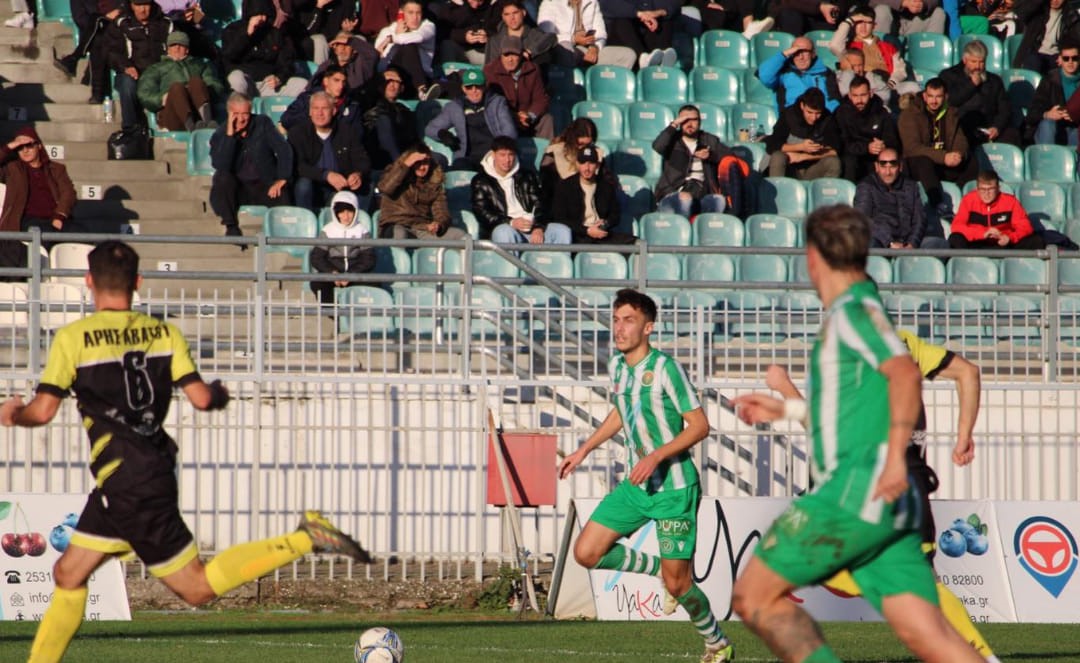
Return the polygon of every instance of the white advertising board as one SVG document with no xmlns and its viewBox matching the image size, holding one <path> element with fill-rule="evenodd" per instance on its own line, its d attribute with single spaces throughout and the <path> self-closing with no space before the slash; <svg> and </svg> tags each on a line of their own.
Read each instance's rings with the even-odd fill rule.
<svg viewBox="0 0 1080 663">
<path fill-rule="evenodd" d="M 53 588 L 53 565 L 67 545 L 70 534 L 86 501 L 85 494 L 16 494 L 0 493 L 0 620 L 17 621 L 36 621 L 41 619 L 51 599 Z M 112 559 L 100 567 L 90 578 L 85 618 L 90 621 L 131 620 L 122 568 L 118 560 Z"/>
<path fill-rule="evenodd" d="M 1080 515 L 1076 503 L 1064 502 L 996 502 L 997 522 L 1005 558 L 1005 563 L 1019 622 L 1080 622 L 1080 578 L 1074 578 L 1079 559 L 1076 534 L 1080 532 Z"/>
</svg>

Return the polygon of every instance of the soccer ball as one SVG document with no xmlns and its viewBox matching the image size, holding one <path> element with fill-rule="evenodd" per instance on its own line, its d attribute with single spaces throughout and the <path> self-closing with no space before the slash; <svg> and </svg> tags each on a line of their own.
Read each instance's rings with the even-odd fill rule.
<svg viewBox="0 0 1080 663">
<path fill-rule="evenodd" d="M 356 663 L 404 663 L 404 648 L 398 635 L 392 630 L 385 627 L 374 627 L 362 633 L 357 640 L 354 649 L 354 655 Z"/>
</svg>

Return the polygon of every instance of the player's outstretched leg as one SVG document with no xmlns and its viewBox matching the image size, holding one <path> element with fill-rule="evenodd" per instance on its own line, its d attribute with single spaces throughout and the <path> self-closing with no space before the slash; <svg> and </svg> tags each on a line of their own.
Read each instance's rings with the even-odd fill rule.
<svg viewBox="0 0 1080 663">
<path fill-rule="evenodd" d="M 734 660 L 734 649 L 732 644 L 725 636 L 718 621 L 712 611 L 708 598 L 693 581 L 690 559 L 678 559 L 664 558 L 662 562 L 662 574 L 666 592 L 675 597 L 678 603 L 683 606 L 695 628 L 705 641 L 705 650 L 701 659 L 702 663 L 724 663 Z"/>
<path fill-rule="evenodd" d="M 659 577 L 661 565 L 659 557 L 631 549 L 621 544 L 615 544 L 600 558 L 593 568 L 643 574 Z"/>
<path fill-rule="evenodd" d="M 978 653 L 989 663 L 1000 663 L 987 642 L 975 626 L 962 602 L 952 592 L 939 582 L 937 585 L 940 607 L 946 618 L 956 631 L 975 648 Z"/>
<path fill-rule="evenodd" d="M 30 652 L 28 663 L 56 663 L 60 661 L 83 620 L 88 593 L 88 587 L 84 585 L 75 589 L 54 588 L 52 599 L 38 627 Z"/>
<path fill-rule="evenodd" d="M 306 511 L 297 530 L 292 533 L 255 542 L 239 544 L 222 552 L 206 564 L 206 579 L 215 595 L 219 596 L 271 572 L 311 552 L 344 554 L 364 563 L 372 562 L 371 556 L 350 537 L 339 530 L 318 511 Z"/>
</svg>

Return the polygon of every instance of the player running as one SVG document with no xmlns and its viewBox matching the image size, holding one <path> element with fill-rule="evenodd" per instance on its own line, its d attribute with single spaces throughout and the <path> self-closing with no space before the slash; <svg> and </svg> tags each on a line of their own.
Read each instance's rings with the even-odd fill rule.
<svg viewBox="0 0 1080 663">
<path fill-rule="evenodd" d="M 808 274 L 827 312 L 809 360 L 809 400 L 781 400 L 766 394 L 747 394 L 734 399 L 741 419 L 750 424 L 786 418 L 805 422 L 811 442 L 813 491 L 797 499 L 768 529 L 733 589 L 733 607 L 747 625 L 785 662 L 832 663 L 840 660 L 824 641 L 819 627 L 807 613 L 785 597 L 793 589 L 819 583 L 848 568 L 868 601 L 882 614 L 905 645 L 922 660 L 937 663 L 982 663 L 982 658 L 948 624 L 938 606 L 934 574 L 920 547 L 918 495 L 908 484 L 905 454 L 921 407 L 921 373 L 887 319 L 875 286 L 865 273 L 870 237 L 868 219 L 849 205 L 821 207 L 810 215 L 805 224 Z"/>
<path fill-rule="evenodd" d="M 566 478 L 593 450 L 621 431 L 624 435 L 630 473 L 596 508 L 574 546 L 575 561 L 587 568 L 660 575 L 667 592 L 686 610 L 697 631 L 706 639 L 702 663 L 721 663 L 733 660 L 733 645 L 724 635 L 704 593 L 693 582 L 690 568 L 696 542 L 697 512 L 700 499 L 699 477 L 689 450 L 709 433 L 709 424 L 695 390 L 681 366 L 673 358 L 649 345 L 658 310 L 653 299 L 633 289 L 620 289 L 613 304 L 613 336 L 617 351 L 609 362 L 615 406 L 598 429 L 578 449 L 563 460 L 559 470 L 560 478 Z M 660 553 L 659 557 L 632 550 L 616 542 L 651 521 L 655 521 Z"/>
<path fill-rule="evenodd" d="M 91 443 L 90 466 L 96 486 L 89 496 L 68 547 L 54 566 L 55 589 L 32 645 L 28 663 L 54 663 L 60 661 L 84 618 L 90 575 L 111 556 L 135 552 L 155 576 L 190 605 L 197 606 L 312 552 L 340 553 L 368 563 L 370 555 L 316 511 L 306 511 L 298 529 L 291 534 L 230 547 L 204 565 L 199 559 L 196 544 L 179 511 L 176 466 L 177 445 L 161 427 L 171 404 L 173 385 L 180 387 L 193 406 L 200 410 L 224 409 L 230 396 L 219 380 L 206 384 L 196 370 L 186 341 L 176 326 L 130 310 L 132 297 L 140 282 L 137 253 L 123 242 L 108 241 L 90 251 L 86 283 L 93 296 L 96 312 L 57 331 L 35 397 L 25 405 L 17 395 L 0 405 L 0 425 L 32 427 L 48 424 L 56 415 L 62 398 L 73 390 Z"/>
</svg>

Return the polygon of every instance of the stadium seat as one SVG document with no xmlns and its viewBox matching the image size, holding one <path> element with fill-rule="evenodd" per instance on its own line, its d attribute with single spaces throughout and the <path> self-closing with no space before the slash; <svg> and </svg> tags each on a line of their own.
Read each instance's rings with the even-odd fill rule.
<svg viewBox="0 0 1080 663">
<path fill-rule="evenodd" d="M 1080 218 L 1070 218 L 1065 224 L 1064 228 L 1061 230 L 1067 237 L 1075 242 L 1077 237 L 1080 237 Z"/>
<path fill-rule="evenodd" d="M 868 256 L 866 272 L 877 284 L 891 283 L 893 280 L 893 267 L 889 259 L 883 256 L 877 255 Z"/>
<path fill-rule="evenodd" d="M 691 91 L 691 99 L 695 102 L 706 102 L 719 105 L 731 105 L 742 101 L 740 76 L 738 72 L 716 66 L 706 66 L 702 65 L 695 68 L 691 73 L 690 81 Z"/>
<path fill-rule="evenodd" d="M 734 258 L 730 255 L 720 254 L 690 254 L 685 257 L 684 276 L 687 280 L 696 282 L 709 281 L 732 283 L 736 282 L 736 267 Z"/>
<path fill-rule="evenodd" d="M 794 41 L 794 36 L 783 32 L 771 31 L 761 33 L 754 35 L 750 42 L 750 47 L 753 67 L 757 67 L 768 58 L 775 53 L 784 51 L 791 46 Z"/>
<path fill-rule="evenodd" d="M 827 205 L 840 204 L 852 205 L 856 188 L 854 183 L 840 178 L 818 178 L 809 183 L 809 212 Z"/>
<path fill-rule="evenodd" d="M 339 332 L 364 337 L 390 335 L 396 328 L 394 298 L 390 293 L 381 288 L 362 285 L 352 285 L 347 287 L 336 289 L 336 296 Z"/>
<path fill-rule="evenodd" d="M 88 269 L 88 254 L 93 250 L 94 245 L 86 243 L 68 242 L 64 242 L 53 245 L 49 251 L 49 268 L 57 270 L 76 270 L 78 274 L 70 276 L 52 276 L 48 280 L 55 283 L 67 283 L 81 288 L 85 286 L 85 275 Z"/>
<path fill-rule="evenodd" d="M 448 299 L 454 319 L 451 323 L 451 328 L 464 324 L 467 315 L 472 338 L 493 338 L 505 334 L 500 325 L 512 322 L 513 310 L 506 306 L 506 300 L 500 292 L 488 287 L 478 286 L 470 289 L 468 302 L 464 298 L 464 292 L 456 288 L 450 291 Z"/>
<path fill-rule="evenodd" d="M 622 67 L 607 65 L 594 65 L 587 70 L 586 77 L 587 100 L 595 102 L 605 102 L 619 104 L 628 104 L 637 100 L 635 75 L 631 70 Z"/>
<path fill-rule="evenodd" d="M 695 102 L 695 106 L 698 108 L 701 119 L 700 130 L 715 135 L 723 142 L 727 143 L 730 139 L 728 131 L 728 117 L 724 108 L 714 104 L 706 102 Z"/>
<path fill-rule="evenodd" d="M 742 72 L 741 88 L 742 92 L 742 102 L 749 102 L 760 103 L 776 109 L 777 105 L 777 97 L 774 91 L 764 85 L 756 75 L 755 70 L 749 69 Z M 767 127 L 767 131 L 771 131 L 771 127 Z"/>
<path fill-rule="evenodd" d="M 675 115 L 671 108 L 664 104 L 652 101 L 643 101 L 630 104 L 625 109 L 625 132 L 628 138 L 645 142 L 652 143 L 662 131 L 674 121 Z"/>
<path fill-rule="evenodd" d="M 652 149 L 652 140 L 635 140 L 631 139 L 622 141 L 615 152 L 611 154 L 611 166 L 616 175 L 633 175 L 644 178 L 652 186 L 656 181 L 661 173 L 663 164 L 661 156 Z"/>
<path fill-rule="evenodd" d="M 291 206 L 270 207 L 264 220 L 263 231 L 268 238 L 314 238 L 318 236 L 319 221 L 313 212 L 304 208 Z M 311 245 L 271 245 L 267 247 L 267 252 L 283 252 L 301 260 L 306 260 L 311 250 Z"/>
<path fill-rule="evenodd" d="M 999 267 L 995 259 L 979 256 L 958 256 L 950 259 L 946 267 L 946 282 L 952 284 L 993 286 L 999 284 Z"/>
<path fill-rule="evenodd" d="M 693 225 L 693 244 L 697 246 L 719 246 L 740 247 L 744 245 L 745 237 L 745 230 L 743 222 L 735 216 L 719 213 L 701 213 L 695 219 Z"/>
<path fill-rule="evenodd" d="M 926 70 L 932 72 L 939 72 L 953 64 L 953 45 L 945 34 L 922 32 L 907 34 L 907 49 L 906 54 L 908 66 L 912 68 Z"/>
<path fill-rule="evenodd" d="M 626 258 L 622 254 L 610 252 L 581 252 L 574 257 L 575 273 L 575 278 L 579 280 L 607 279 L 618 280 L 627 279 L 628 269 Z M 598 286 L 585 286 L 591 288 Z"/>
<path fill-rule="evenodd" d="M 999 282 L 1004 285 L 1029 285 L 1046 287 L 1048 283 L 1048 274 L 1049 262 L 1036 258 L 1007 257 L 1001 260 L 999 275 Z M 1024 294 L 1024 297 L 1040 303 L 1041 295 L 1034 293 Z"/>
<path fill-rule="evenodd" d="M 771 214 L 753 214 L 746 221 L 746 246 L 752 247 L 777 248 L 796 247 L 798 243 L 798 229 L 794 221 L 787 217 Z M 740 279 L 742 275 L 740 270 Z"/>
<path fill-rule="evenodd" d="M 1058 261 L 1058 268 L 1057 275 L 1059 286 L 1076 288 L 1080 287 L 1080 256 L 1071 257 L 1076 254 L 1065 254 Z"/>
<path fill-rule="evenodd" d="M 1080 218 L 1080 182 L 1066 185 L 1066 192 L 1068 199 L 1068 209 L 1067 216 L 1071 219 Z"/>
<path fill-rule="evenodd" d="M 945 266 L 939 258 L 930 256 L 902 255 L 893 259 L 893 281 L 897 283 L 911 284 L 942 285 L 946 282 L 946 271 Z"/>
<path fill-rule="evenodd" d="M 1061 227 L 1066 219 L 1066 211 L 1067 199 L 1063 187 L 1052 182 L 1032 181 L 1025 181 L 1020 184 L 1018 195 L 1021 204 L 1024 208 L 1036 229 L 1049 225 L 1055 229 Z"/>
<path fill-rule="evenodd" d="M 592 100 L 575 103 L 572 113 L 574 118 L 584 117 L 592 120 L 597 127 L 598 140 L 616 143 L 622 140 L 624 135 L 623 126 L 623 114 L 621 108 L 615 104 Z"/>
<path fill-rule="evenodd" d="M 737 156 L 745 161 L 752 171 L 759 172 L 763 170 L 768 155 L 766 149 L 765 144 L 761 142 L 733 142 L 730 146 Z"/>
<path fill-rule="evenodd" d="M 41 305 L 39 322 L 41 329 L 52 330 L 57 329 L 80 319 L 87 313 L 82 287 L 70 283 L 45 281 L 40 284 Z"/>
<path fill-rule="evenodd" d="M 38 22 L 44 22 L 48 21 L 57 22 L 69 27 L 73 30 L 75 41 L 78 41 L 78 30 L 71 13 L 71 3 L 64 0 L 37 0 L 37 18 Z"/>
<path fill-rule="evenodd" d="M 404 276 L 412 273 L 412 261 L 408 253 L 404 248 L 380 246 L 375 248 L 376 262 L 372 273 Z M 396 289 L 405 285 L 405 281 L 402 278 L 399 282 L 391 283 L 391 287 Z"/>
<path fill-rule="evenodd" d="M 741 33 L 724 30 L 710 30 L 701 35 L 699 39 L 700 49 L 700 64 L 713 67 L 721 67 L 732 70 L 751 69 L 750 43 Z"/>
<path fill-rule="evenodd" d="M 609 332 L 610 308 L 614 290 L 603 288 L 574 288 L 573 293 L 579 302 L 579 306 L 575 308 L 568 308 L 565 312 L 564 328 L 569 332 L 583 334 L 588 340 L 593 341 L 597 335 L 605 335 Z M 585 254 L 578 254 L 578 258 Z"/>
<path fill-rule="evenodd" d="M 727 329 L 733 336 L 742 338 L 748 342 L 777 342 L 785 339 L 785 331 L 771 311 L 777 304 L 782 294 L 780 290 L 760 290 L 745 288 L 745 283 L 784 283 L 787 279 L 787 261 L 783 256 L 747 254 L 737 257 L 739 281 L 742 287 L 727 294 L 725 301 L 729 310 L 727 317 Z"/>
<path fill-rule="evenodd" d="M 756 191 L 756 209 L 759 213 L 772 214 L 778 214 L 796 220 L 804 218 L 807 213 L 808 194 L 803 182 L 797 179 L 785 177 L 765 177 L 759 182 Z"/>
<path fill-rule="evenodd" d="M 446 145 L 439 141 L 429 137 L 425 137 L 424 142 L 431 151 L 436 160 L 440 161 L 444 171 L 448 171 L 450 166 L 454 161 L 453 151 Z"/>
<path fill-rule="evenodd" d="M 1060 145 L 1037 145 L 1028 146 L 1025 150 L 1026 180 L 1065 183 L 1070 183 L 1076 181 L 1076 149 Z"/>
<path fill-rule="evenodd" d="M 480 239 L 480 228 L 479 223 L 474 214 L 471 210 L 461 210 L 453 216 L 452 225 L 463 229 L 474 239 Z"/>
<path fill-rule="evenodd" d="M 822 304 L 816 293 L 811 290 L 788 290 L 781 295 L 778 302 L 778 314 L 781 319 L 784 336 L 806 342 L 811 342 L 816 338 L 820 330 L 820 321 L 817 315 L 810 314 L 820 314 Z"/>
<path fill-rule="evenodd" d="M 253 100 L 257 107 L 253 110 L 262 115 L 269 117 L 275 125 L 279 122 L 281 116 L 292 102 L 294 101 L 294 97 L 282 95 L 267 96 L 257 97 Z"/>
<path fill-rule="evenodd" d="M 1023 40 L 1024 35 L 1023 32 L 1006 37 L 1004 45 L 1005 47 L 1006 67 L 1012 67 L 1015 60 L 1016 55 Z"/>
<path fill-rule="evenodd" d="M 980 170 L 994 170 L 1002 180 L 1009 182 L 1019 182 L 1024 180 L 1024 152 L 1018 147 L 1004 143 L 985 143 L 976 147 L 975 151 Z"/>
<path fill-rule="evenodd" d="M 440 295 L 434 285 L 427 284 L 406 285 L 394 290 L 394 299 L 397 309 L 396 327 L 415 336 L 430 337 L 434 334 L 439 325 L 446 326 L 445 311 L 437 306 L 438 297 L 443 297 L 443 306 L 447 306 L 448 298 L 445 294 Z"/>
<path fill-rule="evenodd" d="M 682 279 L 682 261 L 678 255 L 670 253 L 649 253 L 645 261 L 645 270 L 644 277 L 651 281 L 678 281 Z M 642 276 L 641 271 L 641 257 L 637 255 L 631 255 L 629 263 L 630 274 L 631 278 L 638 279 Z M 657 290 L 653 286 L 649 290 Z M 669 285 L 667 290 L 672 289 Z"/>
<path fill-rule="evenodd" d="M 686 218 L 678 214 L 659 212 L 654 212 L 644 215 L 639 221 L 639 225 L 642 239 L 648 243 L 660 246 L 689 246 L 691 242 L 691 224 Z"/>
<path fill-rule="evenodd" d="M 539 170 L 544 151 L 548 146 L 550 141 L 544 138 L 524 136 L 517 137 L 518 161 L 524 169 L 537 171 Z"/>
<path fill-rule="evenodd" d="M 1007 93 L 1012 109 L 1012 121 L 1015 126 L 1020 126 L 1027 110 L 1030 106 L 1036 89 L 1041 81 L 1041 75 L 1036 72 L 1024 69 L 1006 69 L 1001 75 L 1007 89 Z"/>
<path fill-rule="evenodd" d="M 632 222 L 653 210 L 653 193 L 647 181 L 642 176 L 623 174 L 618 176 L 619 185 L 623 195 L 620 199 L 620 207 L 623 217 L 620 222 L 620 226 L 628 228 L 632 227 Z"/>
<path fill-rule="evenodd" d="M 422 275 L 458 275 L 463 273 L 463 260 L 461 250 L 454 248 L 432 247 L 423 247 L 415 250 L 412 257 L 412 273 Z"/>
<path fill-rule="evenodd" d="M 444 172 L 444 187 L 446 192 L 448 205 L 452 213 L 458 213 L 464 210 L 472 210 L 471 193 L 471 181 L 477 173 L 472 171 L 456 170 L 449 170 Z"/>
<path fill-rule="evenodd" d="M 4 330 L 2 334 L 6 339 L 14 332 L 27 329 L 29 318 L 27 308 L 29 302 L 26 285 L 7 282 L 0 282 L 0 329 Z"/>
<path fill-rule="evenodd" d="M 942 181 L 941 183 L 943 194 L 943 201 L 951 204 L 953 213 L 955 214 L 959 207 L 960 201 L 963 195 L 959 186 L 952 182 Z"/>
<path fill-rule="evenodd" d="M 788 256 L 789 260 L 788 277 L 789 282 L 799 284 L 805 284 L 810 282 L 809 274 L 807 264 L 807 258 L 805 254 Z"/>
<path fill-rule="evenodd" d="M 980 41 L 987 47 L 986 70 L 1000 75 L 1008 66 L 1005 62 L 1005 49 L 1003 43 L 995 35 L 985 34 L 962 34 L 955 39 L 953 50 L 956 62 L 961 59 L 964 47 L 971 41 Z"/>
<path fill-rule="evenodd" d="M 553 279 L 563 279 L 568 280 L 574 278 L 574 262 L 568 253 L 558 252 L 550 252 L 530 251 L 523 253 L 522 259 L 524 263 L 546 277 Z"/>
<path fill-rule="evenodd" d="M 572 104 L 586 99 L 585 80 L 583 71 L 575 67 L 565 67 L 550 65 L 548 71 L 547 90 L 552 99 Z"/>
<path fill-rule="evenodd" d="M 730 114 L 729 131 L 732 137 L 743 143 L 745 141 L 739 131 L 745 129 L 751 134 L 763 138 L 771 132 L 778 119 L 778 113 L 774 106 L 750 101 L 731 106 Z"/>
<path fill-rule="evenodd" d="M 806 33 L 804 36 L 813 42 L 816 56 L 825 66 L 832 70 L 836 70 L 838 59 L 830 50 L 829 45 L 834 32 L 830 30 L 815 30 Z"/>
<path fill-rule="evenodd" d="M 186 159 L 187 173 L 191 175 L 212 175 L 214 171 L 210 156 L 210 138 L 215 133 L 215 129 L 198 129 L 192 132 L 187 147 L 187 155 Z"/>
<path fill-rule="evenodd" d="M 672 105 L 683 104 L 689 102 L 689 84 L 686 74 L 680 69 L 673 67 L 653 66 L 639 70 L 637 77 L 637 94 L 640 101 L 650 101 Z"/>
<path fill-rule="evenodd" d="M 472 267 L 473 275 L 504 279 L 513 279 L 519 277 L 519 271 L 516 265 L 494 251 L 488 250 L 475 250 L 473 254 Z"/>
</svg>

